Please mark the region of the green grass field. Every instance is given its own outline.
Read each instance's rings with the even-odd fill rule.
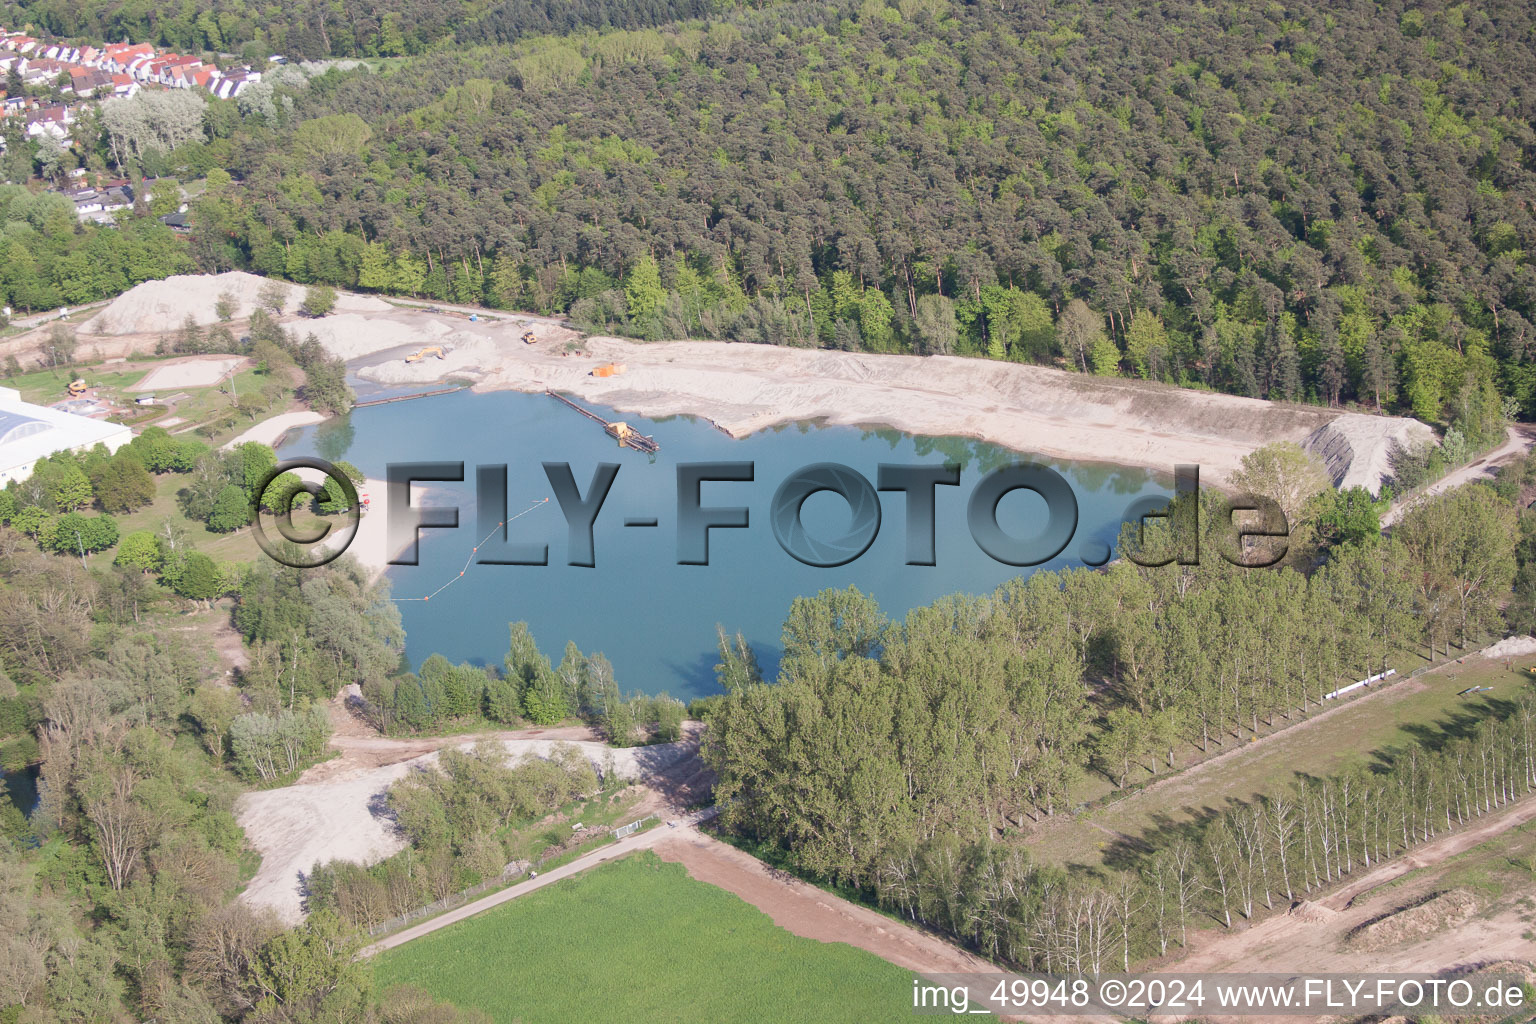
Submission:
[[[165,519],[171,519],[185,531],[187,543],[217,561],[253,561],[261,552],[249,527],[229,533],[212,532],[203,522],[186,518],[177,502],[176,495],[187,483],[187,475],[168,473],[156,477],[156,498],[150,505],[129,514],[116,516],[121,536],[140,529],[157,530]],[[116,547],[89,557],[96,564],[109,565],[116,554]],[[296,516],[296,524],[303,528],[309,523]]]
[[[1078,818],[1063,814],[1030,834],[1029,845],[1033,855],[1053,863],[1099,864],[1118,836],[1140,837],[1147,829],[1178,826],[1203,813],[1224,809],[1231,801],[1245,801],[1291,787],[1300,774],[1324,777],[1373,760],[1416,741],[1431,742],[1464,732],[1474,721],[1502,711],[1498,702],[1510,702],[1531,683],[1532,675],[1525,670],[1536,663],[1536,657],[1517,659],[1509,671],[1501,663],[1473,656],[1463,665],[1452,663],[1417,678],[1401,680],[1370,701],[1349,701],[1323,721],[1298,723],[1269,740],[1235,753],[1205,770],[1091,809]],[[1493,686],[1491,692],[1460,698],[1458,692],[1471,686]],[[1228,746],[1238,741],[1229,734],[1223,737]]]
[[[690,878],[681,865],[665,863],[648,851],[591,870],[380,955],[374,965],[378,985],[410,984],[463,1007],[480,1008],[500,1024],[579,1024],[603,1020],[640,1024],[726,1024],[905,1021],[911,1018],[911,974],[859,949],[799,937],[777,927],[766,915],[730,893]]]

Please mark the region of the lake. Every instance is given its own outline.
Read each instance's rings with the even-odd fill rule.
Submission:
[[[794,597],[850,584],[875,597],[892,619],[948,593],[985,593],[1014,576],[1034,571],[994,561],[974,540],[966,518],[973,490],[993,470],[1028,460],[1028,456],[976,440],[911,436],[897,431],[795,423],[735,440],[691,416],[652,420],[581,403],[609,420],[623,420],[661,444],[656,457],[618,447],[599,425],[544,394],[464,392],[366,408],[293,434],[280,453],[351,461],[371,477],[383,479],[387,463],[463,461],[466,481],[417,485],[417,505],[459,505],[459,528],[422,530],[417,564],[388,570],[407,632],[407,653],[414,666],[435,652],[457,662],[499,665],[506,651],[508,622],[527,621],[540,646],[557,664],[568,640],[611,659],[621,689],[689,698],[719,691],[714,676],[717,625],[747,636],[768,676],[777,670],[781,623]],[[960,465],[959,485],[934,488],[934,565],[908,565],[907,495],[881,491],[879,531],[863,555],[837,568],[802,564],[781,547],[768,515],[779,484],[810,464],[836,463],[857,471],[873,486],[881,464],[940,466],[947,462]],[[1107,464],[1038,460],[1068,481],[1078,507],[1078,527],[1061,553],[1040,569],[1102,563],[1133,501],[1171,495],[1170,476]],[[743,506],[750,510],[748,527],[708,530],[708,565],[679,565],[677,465],[724,460],[754,463],[752,482],[706,481],[698,491],[704,507]],[[506,464],[509,514],[551,497],[508,526],[508,541],[547,544],[549,565],[465,565],[486,531],[477,530],[475,476],[481,464]],[[567,524],[543,466],[545,462],[566,463],[583,497],[600,462],[620,466],[593,525],[592,567],[570,566]],[[1026,539],[1042,533],[1046,502],[1031,490],[1013,490],[996,503],[996,522],[1005,534]],[[805,499],[800,520],[812,541],[846,534],[854,517],[849,502],[824,490]],[[634,519],[654,519],[656,526],[624,525]],[[439,591],[431,601],[405,600]]]

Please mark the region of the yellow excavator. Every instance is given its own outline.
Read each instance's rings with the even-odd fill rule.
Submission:
[[[68,394],[72,397],[78,397],[84,394],[87,389],[87,382],[83,379],[74,379],[67,387]]]
[[[405,363],[413,363],[434,355],[440,360],[445,357],[444,351],[441,346],[424,347],[406,356]]]

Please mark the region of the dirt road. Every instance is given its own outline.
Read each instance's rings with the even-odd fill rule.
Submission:
[[[769,866],[741,850],[694,829],[668,830],[660,835],[654,851],[664,860],[683,864],[693,878],[727,890],[768,914],[778,926],[797,935],[823,942],[843,942],[868,951],[892,963],[926,975],[1000,971],[992,964],[934,935],[852,903]]]
[[[1507,830],[1536,819],[1536,800],[1528,798],[1489,815],[1473,826],[1415,848],[1405,855],[1388,861],[1360,876],[1322,901],[1323,905],[1335,910],[1346,910],[1357,902],[1363,903],[1378,888],[1413,871],[1441,864],[1451,857],[1495,837]]]
[[[1421,500],[1471,482],[1492,477],[1497,468],[1527,451],[1536,440],[1536,428],[1526,425],[1511,424],[1507,430],[1507,438],[1504,443],[1465,466],[1459,468],[1405,500],[1395,503],[1380,519],[1384,530],[1395,523],[1412,505]]]
[[[650,849],[679,831],[698,832],[690,826],[670,827],[664,824],[614,842],[574,860],[505,889],[388,936],[362,950],[360,956],[371,956],[463,920],[598,865],[643,849]]]
[[[1468,829],[1433,840],[1358,877],[1320,901],[1301,905],[1295,912],[1277,914],[1247,929],[1231,932],[1214,929],[1193,933],[1191,953],[1157,970],[1161,972],[1442,971],[1456,967],[1513,959],[1536,960],[1536,943],[1516,912],[1506,909],[1418,941],[1385,950],[1356,949],[1344,940],[1350,931],[1411,898],[1414,889],[1379,892],[1382,885],[1418,870],[1445,864],[1451,858],[1536,818],[1536,799],[1529,798],[1491,814]],[[1432,888],[1433,878],[1426,878],[1421,888]]]

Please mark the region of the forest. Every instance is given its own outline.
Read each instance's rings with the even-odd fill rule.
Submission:
[[[177,50],[231,52],[253,61],[263,61],[274,52],[301,59],[332,57],[392,57],[420,53],[446,43],[511,42],[524,36],[562,34],[586,28],[636,28],[704,15],[721,5],[703,0],[674,0],[618,3],[611,0],[459,0],[437,3],[420,0],[389,0],[380,4],[340,4],[318,0],[286,0],[279,9],[238,0],[217,0],[208,4],[125,3],[120,0],[92,0],[82,3],[53,0],[14,0],[6,5],[12,18],[58,36],[142,41]]]
[[[130,172],[206,179],[186,255],[204,272],[240,267],[304,282],[568,314],[580,326],[650,339],[684,337],[1003,359],[1157,379],[1245,395],[1407,412],[1457,433],[1474,452],[1497,442],[1501,415],[1536,416],[1532,186],[1532,14],[1527,5],[1304,4],[1282,7],[1060,3],[1033,10],[933,0],[788,3],[625,29],[572,12],[582,27],[557,36],[487,28],[505,11],[477,8],[451,40],[421,17],[414,56],[343,69],[278,67],[235,100],[112,100],[74,129],[80,163]],[[59,31],[88,34],[131,16],[170,26],[187,12],[99,4],[48,15]],[[49,259],[34,281],[21,260],[7,296],[19,308],[105,288],[60,278]],[[299,5],[297,23],[316,26],[402,14],[386,7],[340,16],[328,5]],[[236,3],[193,20],[235,18],[228,32],[245,41]]]
[[[1459,431],[1477,449],[1495,440],[1500,411],[1536,414],[1532,189],[1532,13],[1527,5],[1157,5],[1063,3],[1018,10],[931,0],[782,4],[649,28],[531,37],[494,48],[443,42],[412,58],[314,75],[284,68],[235,101],[210,101],[199,136],[167,150],[148,133],[124,161],[162,173],[214,177],[195,209],[190,255],[204,271],[243,267],[300,281],[566,313],[581,325],[645,338],[700,337],[865,350],[960,354],[1138,376],[1247,395],[1398,410]],[[110,164],[116,136],[103,125],[85,147]]]
[[[1529,629],[1532,514],[1514,501],[1536,481],[1529,460],[1506,470],[1496,486],[1468,485],[1415,506],[1386,539],[1375,533],[1323,543],[1316,571],[1241,569],[1220,561],[1147,569],[1122,559],[1103,571],[1038,572],[981,597],[954,596],[889,622],[872,599],[852,589],[797,599],[784,624],[779,678],[765,682],[746,646],[722,633],[717,671],[727,695],[707,710],[704,756],[718,774],[716,793],[725,827],[756,851],[946,931],[985,954],[1026,969],[1096,973],[1167,952],[1192,921],[1226,925],[1404,850],[1536,789],[1536,695],[1526,689],[1463,737],[1425,738],[1370,770],[1303,781],[1283,796],[1213,811],[1193,831],[1121,844],[1108,869],[1071,872],[1032,862],[1022,835],[1030,824],[1072,810],[1066,795],[1086,772],[1098,772],[1123,789],[1131,778],[1173,770],[1179,750],[1220,750],[1321,710],[1334,688],[1382,671],[1394,651],[1469,650],[1478,636]]]
[[[0,185],[0,299],[18,311],[34,311],[110,298],[142,282],[195,271],[196,265],[170,229],[150,215],[148,209],[119,228],[78,225],[74,205],[60,194],[32,193],[18,185]],[[7,151],[13,153],[25,147],[13,138]]]

